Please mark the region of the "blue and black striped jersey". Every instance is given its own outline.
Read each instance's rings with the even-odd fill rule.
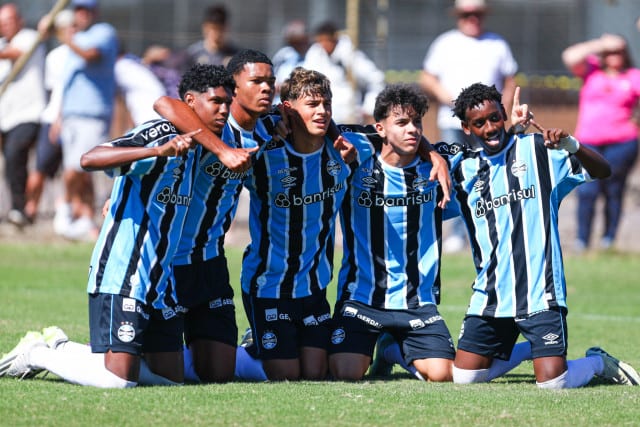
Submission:
[[[472,286],[473,293],[467,313],[471,315],[510,317],[529,314],[552,307],[566,307],[566,287],[558,227],[558,215],[560,202],[572,189],[590,178],[576,157],[563,150],[550,150],[546,148],[541,134],[513,135],[505,149],[491,157],[482,152],[462,151],[452,159],[452,177],[456,194],[468,231],[477,276]]]
[[[109,208],[92,255],[87,289],[90,294],[103,293],[124,295],[160,309],[175,306],[175,289],[170,278],[170,266],[180,238],[184,221],[192,196],[192,187],[196,171],[195,160],[199,155],[201,147],[197,146],[181,157],[154,157],[134,162],[126,166],[106,171],[111,176],[115,176]],[[167,142],[178,134],[176,128],[166,120],[150,121],[135,128],[125,135],[108,143],[115,146],[156,146]]]
[[[270,142],[254,165],[252,172],[245,184],[250,193],[250,211],[249,222],[251,241],[244,254],[241,278],[243,292],[263,298],[300,298],[314,294],[325,288],[331,280],[334,247],[335,219],[345,194],[349,169],[332,143],[327,137],[324,147],[312,153],[304,154],[295,152],[288,141]]]
[[[179,247],[174,259],[174,265],[182,265],[200,261],[205,261],[220,255],[224,254],[224,239],[234,217],[243,182],[249,172],[237,173],[230,170],[211,152],[203,150],[199,161],[192,201],[188,211]],[[271,140],[272,122],[270,117],[266,116],[257,122],[255,129],[251,132],[241,128],[230,115],[229,119],[223,130],[222,140],[231,147],[240,148],[250,148],[258,146],[262,146]]]
[[[377,154],[362,160],[357,166],[350,180],[350,184],[341,212],[341,221],[343,232],[343,259],[338,282],[338,300],[355,300],[376,308],[391,309],[409,309],[439,302],[440,286],[440,247],[443,211],[436,205],[442,194],[438,183],[429,181],[432,164],[417,156],[413,163],[403,168],[394,167],[384,163]],[[360,153],[367,150],[358,146],[358,139],[350,135],[346,138],[355,145]],[[445,209],[446,217],[456,216],[460,213],[455,206],[453,210]]]

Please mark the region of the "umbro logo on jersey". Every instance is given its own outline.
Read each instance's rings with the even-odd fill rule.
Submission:
[[[279,181],[284,185],[282,186],[286,188],[290,187],[294,186],[294,185],[297,180],[297,178],[291,175],[288,175],[283,178]]]
[[[560,337],[556,334],[552,333],[549,333],[545,335],[541,338],[545,341],[545,345],[551,345],[556,344],[558,343],[557,339]]]
[[[512,164],[510,169],[512,174],[517,177],[523,176],[526,172],[527,170],[527,166],[524,162],[515,160]]]
[[[474,184],[473,187],[474,191],[479,192],[480,192],[483,190],[485,183],[485,182],[481,180],[477,180]]]
[[[376,186],[377,180],[371,176],[366,176],[361,179],[362,185],[366,187],[370,187],[372,188]]]

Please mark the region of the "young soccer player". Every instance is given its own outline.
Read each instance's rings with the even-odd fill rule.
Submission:
[[[182,232],[183,225],[192,196],[200,147],[190,148],[195,131],[179,137],[174,126],[166,120],[157,120],[141,125],[122,137],[83,155],[83,167],[91,169],[108,168],[108,173],[116,177],[111,195],[111,202],[97,243],[92,256],[88,285],[91,352],[86,347],[69,342],[64,337],[54,340],[55,348],[49,348],[41,335],[33,333],[0,362],[0,374],[15,376],[31,375],[45,369],[73,383],[103,387],[121,388],[135,386],[139,381],[146,384],[179,383],[183,381],[182,344],[183,330],[170,269]],[[225,81],[210,80],[209,69],[196,67],[184,74],[180,85],[181,95],[212,132],[220,132],[225,121],[229,96]],[[114,147],[128,147],[114,155]],[[143,354],[148,366],[140,361]]]
[[[420,158],[418,150],[422,135],[422,118],[428,109],[427,99],[417,88],[409,85],[399,84],[389,86],[377,96],[374,111],[376,137],[382,140],[379,150],[366,159],[362,157],[350,179],[350,186],[341,210],[344,241],[344,255],[338,281],[338,300],[334,313],[329,362],[332,376],[339,380],[360,380],[369,368],[377,338],[383,332],[390,333],[402,347],[406,366],[420,378],[432,381],[452,381],[451,367],[455,352],[449,331],[436,306],[439,301],[440,281],[440,254],[441,222],[444,216],[458,216],[458,209],[451,211],[437,207],[443,196],[438,182],[429,181],[433,164]],[[358,144],[358,139],[349,136],[360,152],[366,152]]]
[[[462,128],[481,148],[477,151],[465,148],[452,160],[452,178],[456,194],[469,235],[477,276],[472,286],[473,294],[463,323],[453,370],[453,378],[456,383],[484,382],[490,379],[493,365],[501,359],[508,359],[519,333],[530,342],[535,376],[538,387],[556,389],[584,386],[596,374],[620,384],[638,385],[640,378],[634,369],[597,347],[587,350],[585,358],[567,361],[566,288],[558,228],[558,212],[560,201],[576,186],[590,179],[606,178],[610,173],[610,166],[601,156],[584,146],[562,129],[538,129],[543,133],[529,134],[511,134],[505,130],[506,116],[500,94],[495,88],[477,83],[465,88],[455,101],[454,114],[461,120]]]

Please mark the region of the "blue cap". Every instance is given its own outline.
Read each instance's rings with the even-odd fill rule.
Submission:
[[[79,7],[85,8],[92,9],[96,8],[98,5],[98,1],[96,0],[72,0],[71,4],[74,8]]]

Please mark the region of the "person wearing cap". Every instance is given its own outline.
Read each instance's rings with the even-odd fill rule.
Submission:
[[[640,100],[640,69],[633,67],[629,50],[625,38],[612,34],[603,34],[601,37],[572,45],[565,49],[562,56],[565,66],[577,77],[583,80],[579,98],[579,107],[575,135],[581,142],[603,155],[609,162],[613,170],[610,178],[585,184],[577,189],[578,200],[577,217],[577,237],[574,249],[580,253],[590,246],[597,199],[600,195],[604,196],[604,229],[600,241],[600,248],[606,250],[613,246],[622,214],[627,179],[638,156],[638,118],[636,113]]]
[[[424,59],[420,82],[421,86],[433,100],[440,104],[437,115],[437,124],[440,131],[440,140],[449,143],[469,143],[460,125],[460,121],[453,116],[451,108],[458,93],[465,87],[477,82],[496,87],[504,96],[504,104],[509,110],[515,87],[514,76],[517,70],[517,64],[507,43],[500,35],[485,30],[484,21],[489,10],[485,0],[455,0],[452,11],[456,21],[456,28],[447,31],[437,37],[430,46]],[[450,227],[451,230],[443,241],[443,251],[448,252],[458,252],[466,247],[466,239],[461,221],[453,220]]]
[[[0,99],[0,127],[2,151],[5,159],[5,176],[10,192],[10,209],[7,215],[8,221],[19,227],[27,225],[31,218],[25,214],[26,190],[29,152],[36,142],[39,128],[40,116],[45,106],[44,73],[45,49],[42,44],[38,44],[35,50],[16,77],[8,84]],[[25,28],[23,19],[16,4],[6,3],[0,7],[0,68],[1,80],[5,79],[6,75],[20,57],[38,42],[38,33],[33,29]]]
[[[97,22],[98,12],[98,0],[72,0],[75,29],[69,28],[61,34],[60,41],[67,46],[71,51],[63,71],[65,78],[61,111],[61,138],[62,142],[66,209],[60,210],[62,219],[57,223],[61,226],[54,230],[68,239],[77,240],[95,240],[98,230],[94,221],[94,189],[91,175],[80,167],[80,156],[97,145],[108,140],[116,87],[114,73],[114,66],[118,52],[118,40],[115,28],[108,23]]]

